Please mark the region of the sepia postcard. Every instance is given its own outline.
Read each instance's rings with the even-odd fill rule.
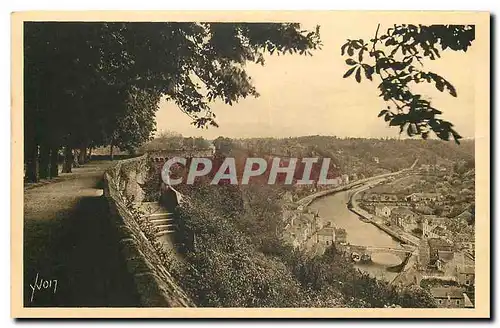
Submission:
[[[468,318],[490,318],[490,14],[486,12],[279,11],[177,12],[73,12],[20,12],[12,14],[12,116],[11,317],[22,318]]]

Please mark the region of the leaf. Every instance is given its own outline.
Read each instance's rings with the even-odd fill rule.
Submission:
[[[452,84],[447,81],[443,79],[443,82],[451,95],[454,97],[457,97],[457,93],[456,90]]]
[[[378,115],[378,117],[380,117],[384,115],[384,114],[388,112],[389,111],[385,109],[381,111]]]
[[[354,40],[352,43],[352,47],[355,49],[360,49],[362,46],[362,42],[361,44],[360,40]]]
[[[404,129],[407,124],[407,123],[403,124],[401,124],[400,127],[399,135],[400,133],[401,135]],[[410,133],[408,132],[410,127],[408,127],[407,131],[408,135]],[[410,137],[412,136],[410,135],[409,135]]]
[[[355,65],[357,64],[352,58],[348,58],[347,60],[346,58],[346,62],[345,60],[346,64],[353,66],[351,65]]]
[[[460,139],[464,138],[453,129],[451,129],[451,132],[453,136],[456,143],[459,144],[460,144],[459,139]]]
[[[349,69],[343,76],[343,78],[347,78],[348,77],[353,73],[356,68],[357,67],[353,67]]]
[[[361,49],[359,52],[358,56],[359,62],[362,62],[363,60],[363,55],[364,49]]]
[[[372,81],[373,68],[370,66],[366,64],[361,65],[363,66],[366,78]]]
[[[341,48],[341,55],[343,56],[345,54],[345,50],[348,46],[349,44],[348,42],[344,44]]]
[[[361,81],[361,70],[358,66],[358,69],[357,69],[355,77],[357,82],[360,83]]]
[[[438,49],[434,48],[433,49],[437,57],[440,58],[441,57],[439,53]]]
[[[395,115],[393,119],[391,121],[389,125],[392,126],[397,126],[403,124],[405,122],[407,114],[400,114],[399,115]]]
[[[444,85],[441,80],[437,80],[435,86],[436,84],[436,88],[440,91],[443,92],[444,88]]]

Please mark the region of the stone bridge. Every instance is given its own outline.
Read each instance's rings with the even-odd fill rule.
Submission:
[[[373,254],[378,253],[386,253],[393,254],[399,257],[403,262],[412,254],[415,249],[414,247],[406,246],[405,248],[385,247],[368,246],[356,245],[346,244],[348,245],[342,245],[341,248],[344,253],[356,262],[359,261],[370,262]]]

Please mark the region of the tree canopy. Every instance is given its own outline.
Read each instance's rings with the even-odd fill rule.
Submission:
[[[389,105],[378,114],[391,126],[399,126],[401,134],[405,129],[409,137],[420,135],[423,139],[427,139],[431,130],[442,140],[449,140],[451,135],[457,144],[461,138],[460,134],[453,128],[453,124],[439,117],[442,112],[433,106],[430,101],[425,99],[424,95],[415,93],[412,89],[412,85],[418,83],[433,83],[440,92],[447,92],[454,97],[458,97],[455,87],[443,77],[433,72],[428,72],[424,70],[423,58],[435,60],[441,57],[440,53],[444,51],[467,51],[475,38],[475,25],[413,25],[409,24],[395,25],[383,33],[378,24],[374,37],[367,41],[363,39],[349,39],[341,48],[341,55],[347,55],[346,64],[351,67],[344,73],[344,79],[352,76],[360,83],[363,77],[371,81],[375,78],[379,83],[380,95]]]
[[[245,63],[252,62],[264,65],[264,54],[292,54],[311,55],[311,50],[320,48],[319,27],[314,31],[303,30],[296,23],[264,23],[126,22],[26,22],[24,28],[24,56],[25,134],[26,139],[25,156],[28,167],[28,179],[36,180],[36,166],[39,160],[49,153],[57,153],[60,147],[85,150],[89,147],[105,145],[133,148],[149,140],[155,129],[154,113],[162,96],[176,103],[183,112],[190,116],[197,127],[217,126],[215,115],[211,110],[210,103],[218,99],[230,105],[245,97],[259,95],[245,69]],[[71,152],[65,153],[71,157]]]

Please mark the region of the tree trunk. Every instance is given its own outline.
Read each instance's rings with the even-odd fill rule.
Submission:
[[[50,159],[50,177],[53,178],[58,176],[58,164],[59,158],[58,147],[53,147],[51,148]]]
[[[50,148],[44,144],[41,144],[39,150],[40,153],[39,158],[39,178],[41,179],[45,179],[49,177],[49,173],[50,153]]]
[[[87,160],[90,161],[91,159],[92,153],[92,149],[94,148],[90,147],[89,148],[88,154],[87,156]]]
[[[27,144],[28,150],[27,148],[26,161],[25,159],[26,165],[26,178],[27,182],[37,182],[38,180],[38,148],[35,142],[34,142]]]
[[[72,167],[74,159],[73,158],[73,154],[72,150],[69,146],[65,146],[64,153],[64,161],[62,169],[62,173],[71,173],[72,171]]]
[[[110,156],[111,162],[113,159],[114,154],[113,156],[113,150],[114,146],[112,143],[110,146]]]
[[[87,148],[85,147],[81,147],[79,151],[78,160],[78,164],[82,165],[86,163],[87,161]]]
[[[73,168],[77,168],[81,166],[80,165],[78,161],[79,153],[80,152],[76,149],[74,149],[73,152]]]

